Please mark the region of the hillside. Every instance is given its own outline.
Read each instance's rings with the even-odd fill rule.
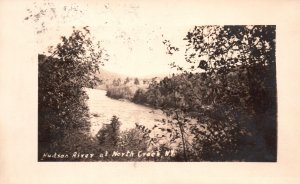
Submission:
[[[159,81],[163,79],[163,78],[168,75],[149,75],[142,77],[136,77],[128,76],[121,74],[108,71],[104,69],[100,69],[100,72],[96,75],[101,81],[101,83],[96,87],[99,89],[103,89],[107,90],[109,88],[117,86],[123,86],[125,85],[131,88],[134,86],[135,86],[133,92],[134,91],[136,90],[135,88],[143,88],[149,84],[154,77],[156,81]]]

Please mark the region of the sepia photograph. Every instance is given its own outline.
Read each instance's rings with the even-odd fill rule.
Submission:
[[[47,3],[28,10],[28,15],[24,20],[37,23],[38,44],[39,48],[38,59],[38,161],[146,161],[169,162],[230,161],[276,162],[277,154],[277,108],[276,85],[276,25],[193,25],[189,26],[158,24],[139,21],[140,6],[134,4],[112,5],[105,3],[89,9],[84,14],[79,6],[63,7],[57,10],[52,3]],[[73,16],[86,20],[86,26],[64,25],[56,29],[46,27],[50,21],[61,14],[62,22]],[[89,23],[88,17],[89,12],[98,21]],[[114,12],[120,7],[122,11],[117,13],[120,17]],[[44,39],[49,36],[53,39]],[[127,17],[131,22],[127,22]]]
[[[269,183],[276,184],[289,183],[294,184],[299,183],[300,153],[299,140],[300,86],[298,81],[300,69],[298,51],[300,47],[299,11],[300,3],[294,0],[256,0],[250,1],[224,0],[187,0],[183,1],[161,0],[15,0],[0,0],[0,183],[10,184],[29,183],[57,184],[108,183],[161,183],[254,184]]]

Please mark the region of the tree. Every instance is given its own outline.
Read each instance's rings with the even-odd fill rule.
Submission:
[[[146,100],[145,91],[142,89],[137,89],[133,97],[132,101],[135,103],[142,104],[146,102]]]
[[[174,62],[170,65],[183,73],[178,76],[173,76],[171,80],[165,79],[158,84],[152,83],[145,94],[151,93],[156,97],[155,101],[162,105],[170,97],[175,104],[162,106],[165,113],[172,118],[171,125],[180,128],[180,132],[184,158],[189,160],[191,155],[198,155],[193,159],[212,160],[233,160],[237,159],[273,161],[276,157],[276,83],[275,60],[275,26],[196,26],[186,34],[187,47],[185,53],[185,60],[190,64],[190,68],[185,70]],[[189,132],[194,135],[193,147],[188,148],[184,136]],[[193,125],[186,121],[189,117],[196,118],[198,123]],[[163,103],[159,102],[163,98]]]
[[[253,108],[257,108],[264,105],[259,103],[263,102],[257,98],[257,91],[260,87],[258,83],[263,82],[266,77],[264,71],[271,70],[267,73],[273,72],[273,76],[275,72],[275,26],[196,26],[193,30],[188,33],[185,39],[188,41],[188,47],[186,50],[186,61],[194,65],[190,68],[194,70],[199,68],[211,77],[213,83],[221,83],[224,85],[211,85],[212,91],[212,100],[217,96],[222,96],[215,94],[218,92],[223,94],[227,83],[227,74],[232,73],[246,74],[247,81],[249,89],[249,98],[251,98]],[[245,93],[245,90],[241,90],[241,93]],[[220,99],[222,102],[224,99]]]
[[[127,76],[124,82],[124,84],[126,84],[130,82],[130,80]]]
[[[114,87],[115,86],[119,86],[121,83],[121,79],[119,77],[118,79],[114,79],[113,82]]]
[[[96,135],[98,139],[100,144],[103,145],[117,146],[118,140],[119,142],[120,130],[121,122],[120,122],[118,117],[114,115],[111,120],[110,124],[104,124],[104,126],[98,131],[97,135]]]
[[[268,156],[271,161],[276,157],[276,120],[273,119],[276,117],[276,81],[275,58],[275,26],[195,26],[192,30],[188,32],[185,38],[188,43],[186,51],[186,61],[191,64],[190,70],[204,73],[204,77],[206,90],[202,93],[203,99],[209,99],[204,101],[200,100],[203,104],[209,105],[213,108],[208,112],[202,108],[198,110],[211,114],[210,118],[214,119],[219,126],[210,125],[212,132],[220,132],[225,127],[235,127],[232,133],[234,142],[231,155],[238,155],[236,151],[240,151],[248,145],[252,144],[257,152],[264,152],[256,158],[259,159],[264,159]],[[219,151],[219,156],[224,155],[229,148],[219,141],[217,146],[225,147]],[[211,138],[205,137],[206,140],[217,141],[220,134]],[[264,148],[258,148],[261,142],[265,142]],[[252,139],[251,143],[246,143],[243,139],[247,140]],[[247,134],[252,134],[251,138],[245,138]],[[200,93],[194,93],[195,100]],[[212,146],[210,152],[216,153]],[[215,118],[220,117],[221,121]],[[199,116],[199,120],[204,119]],[[211,141],[208,145],[213,145]]]
[[[84,89],[87,87],[92,88],[96,86],[99,81],[95,74],[99,71],[99,66],[103,64],[107,59],[107,55],[105,55],[105,50],[100,46],[99,42],[95,45],[92,41],[88,27],[85,27],[81,30],[74,29],[72,33],[69,37],[62,36],[61,38],[62,42],[55,47],[50,47],[49,50],[50,56],[39,55],[39,59],[38,102],[39,140],[39,151],[41,152],[45,149],[49,149],[50,145],[62,146],[63,144],[62,140],[71,134],[77,132],[77,134],[88,134],[90,126],[88,108],[86,105],[86,101],[88,97]]]
[[[134,84],[137,85],[139,85],[139,79],[137,78],[134,79]]]

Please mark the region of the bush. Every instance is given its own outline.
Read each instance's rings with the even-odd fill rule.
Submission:
[[[96,136],[98,140],[98,146],[101,151],[107,151],[111,153],[115,151],[122,152],[132,151],[136,155],[133,157],[106,157],[105,160],[108,161],[130,161],[153,160],[153,158],[138,158],[136,154],[140,151],[144,152],[148,151],[149,147],[149,142],[150,140],[149,133],[142,130],[138,125],[134,128],[120,132],[120,127],[121,123],[116,116],[113,116],[110,123],[103,126],[98,132]]]
[[[147,99],[145,94],[145,90],[141,89],[138,89],[135,93],[132,100],[134,103],[142,104],[146,104],[147,103]]]
[[[133,94],[129,87],[127,86],[121,86],[117,87],[111,87],[107,89],[107,91],[106,96],[116,99],[126,99],[131,100],[133,98]]]
[[[134,128],[122,132],[120,137],[120,141],[118,145],[119,148],[124,151],[128,150],[139,151],[146,151],[148,147],[149,137],[146,137],[144,133],[139,129],[138,128]]]
[[[101,145],[106,145],[108,144],[114,147],[116,147],[119,140],[120,132],[120,128],[121,124],[119,120],[118,121],[118,117],[114,116],[113,116],[111,120],[110,124],[104,124],[102,128],[100,129],[96,135],[97,139],[98,138],[100,146]]]

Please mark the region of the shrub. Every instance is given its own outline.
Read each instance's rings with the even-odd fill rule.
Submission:
[[[134,103],[143,104],[147,103],[147,98],[145,94],[145,90],[141,89],[138,89],[135,93],[132,100]]]
[[[113,116],[111,120],[110,124],[104,124],[102,128],[100,129],[96,135],[97,139],[98,138],[100,146],[101,145],[105,145],[109,144],[114,147],[116,147],[119,140],[120,133],[120,129],[121,123],[118,119],[118,117],[114,116]]]
[[[129,87],[127,86],[120,86],[116,87],[111,87],[107,89],[107,91],[106,96],[116,99],[127,99],[131,100],[133,98],[133,94]]]

